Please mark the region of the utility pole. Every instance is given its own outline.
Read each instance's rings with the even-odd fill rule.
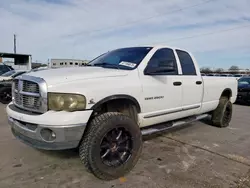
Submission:
[[[14,52],[16,55],[16,34],[14,34]]]

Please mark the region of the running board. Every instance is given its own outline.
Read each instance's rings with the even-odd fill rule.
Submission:
[[[209,114],[201,114],[203,115],[194,116],[190,117],[175,121],[167,122],[163,124],[159,124],[157,125],[151,126],[148,128],[142,128],[141,131],[143,136],[150,135],[155,133],[159,133],[160,132],[165,131],[172,128],[177,127],[190,123],[203,119],[209,116],[207,115]]]

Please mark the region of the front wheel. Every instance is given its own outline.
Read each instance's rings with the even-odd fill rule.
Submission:
[[[222,97],[219,102],[219,104],[217,108],[212,112],[212,121],[213,125],[217,126],[218,127],[225,127],[229,126],[230,123],[232,118],[233,108],[232,104],[228,98],[226,97]]]
[[[11,89],[9,88],[4,88],[0,90],[0,102],[4,104],[7,104],[11,102],[12,98],[11,93]]]
[[[125,175],[133,169],[137,162],[140,156],[142,149],[142,137],[141,132],[139,127],[134,120],[123,114],[114,112],[108,112],[94,118],[90,123],[87,128],[82,141],[80,144],[79,150],[80,158],[88,170],[90,171],[97,177],[104,180],[111,180],[116,179]]]

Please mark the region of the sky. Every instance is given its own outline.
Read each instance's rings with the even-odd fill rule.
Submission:
[[[103,53],[116,48],[143,45],[166,45],[185,49],[194,54],[200,67],[222,68],[226,69],[233,65],[239,66],[241,68],[250,68],[250,0],[244,0],[133,0],[119,1],[115,0],[7,0],[0,3],[0,21],[1,25],[0,34],[0,52],[13,52],[13,34],[15,33],[17,37],[17,53],[25,53],[32,54],[33,61],[42,62],[46,62],[51,58],[67,58],[86,59],[90,60]]]

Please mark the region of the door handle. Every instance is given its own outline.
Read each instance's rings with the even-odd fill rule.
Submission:
[[[202,83],[202,81],[196,81],[197,86],[198,85],[201,85]]]
[[[176,81],[178,82],[173,82],[174,87],[175,86],[179,86],[182,85],[182,82]]]

